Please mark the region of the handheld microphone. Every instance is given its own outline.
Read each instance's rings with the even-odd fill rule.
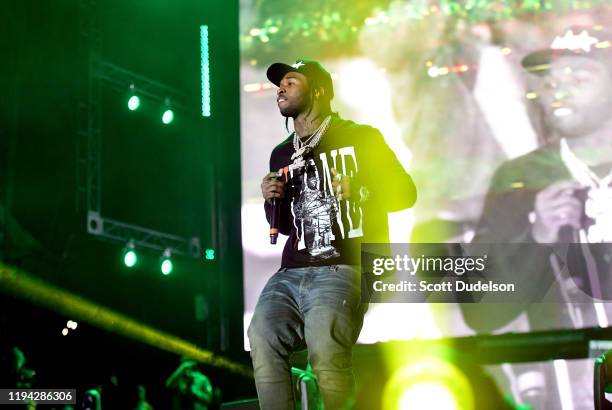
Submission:
[[[270,243],[276,245],[279,231],[278,226],[279,228],[280,198],[272,198],[270,202],[271,204],[271,208],[270,229],[269,233],[270,237]],[[275,181],[278,179],[274,176],[271,181]]]
[[[270,226],[270,244],[277,244],[278,232],[278,216],[280,208],[279,207],[277,198],[272,198],[271,203],[271,213],[272,211]]]

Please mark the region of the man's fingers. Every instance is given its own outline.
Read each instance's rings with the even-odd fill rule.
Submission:
[[[582,210],[572,206],[565,205],[549,209],[546,213],[542,214],[542,221],[546,226],[553,227],[560,227],[566,225],[571,225],[579,229],[582,215]]]
[[[284,190],[282,186],[276,185],[270,185],[264,190],[267,192],[283,192]]]
[[[576,198],[572,196],[568,197],[558,196],[557,197],[544,200],[540,201],[537,205],[540,212],[544,213],[559,207],[566,206],[574,207],[577,209],[582,209],[582,203]]]
[[[562,196],[572,196],[574,193],[574,191],[580,188],[580,184],[575,181],[560,181],[549,186],[542,191],[541,192],[543,197],[548,198],[552,198]]]
[[[274,178],[279,178],[282,174],[282,170],[277,171],[279,172],[271,172],[267,174],[264,178],[264,181],[269,181],[273,179]]]

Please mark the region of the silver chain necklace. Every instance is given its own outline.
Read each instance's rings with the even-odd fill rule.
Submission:
[[[322,122],[315,132],[304,142],[302,142],[298,134],[294,130],[293,143],[294,149],[295,151],[291,158],[296,164],[298,162],[303,163],[303,157],[307,154],[311,152],[318,144],[320,140],[325,133],[328,128],[331,121],[331,115],[328,115]]]

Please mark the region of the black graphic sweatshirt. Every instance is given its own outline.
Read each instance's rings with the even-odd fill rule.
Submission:
[[[281,267],[285,268],[339,264],[360,265],[360,243],[388,242],[388,230],[387,213],[411,207],[416,199],[416,187],[386,143],[380,132],[373,127],[357,124],[334,115],[328,129],[313,152],[304,157],[305,164],[297,168],[291,167],[293,150],[293,134],[272,150],[270,161],[270,172],[283,171],[282,179],[285,183],[285,195],[280,204],[280,233],[290,235],[283,252]],[[341,174],[351,177],[350,199],[338,201],[332,191],[332,168]],[[264,205],[268,222],[271,218],[271,206],[267,201]]]

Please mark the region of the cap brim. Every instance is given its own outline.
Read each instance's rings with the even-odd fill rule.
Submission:
[[[563,56],[571,55],[572,56],[578,53],[567,50],[558,50],[547,49],[535,51],[529,54],[522,59],[521,62],[522,67],[527,71],[531,73],[540,75],[545,74],[549,70],[551,62]]]
[[[298,72],[295,68],[289,65],[282,63],[274,63],[268,68],[266,73],[267,77],[271,82],[277,86],[279,86],[282,79],[287,73],[292,72]]]

